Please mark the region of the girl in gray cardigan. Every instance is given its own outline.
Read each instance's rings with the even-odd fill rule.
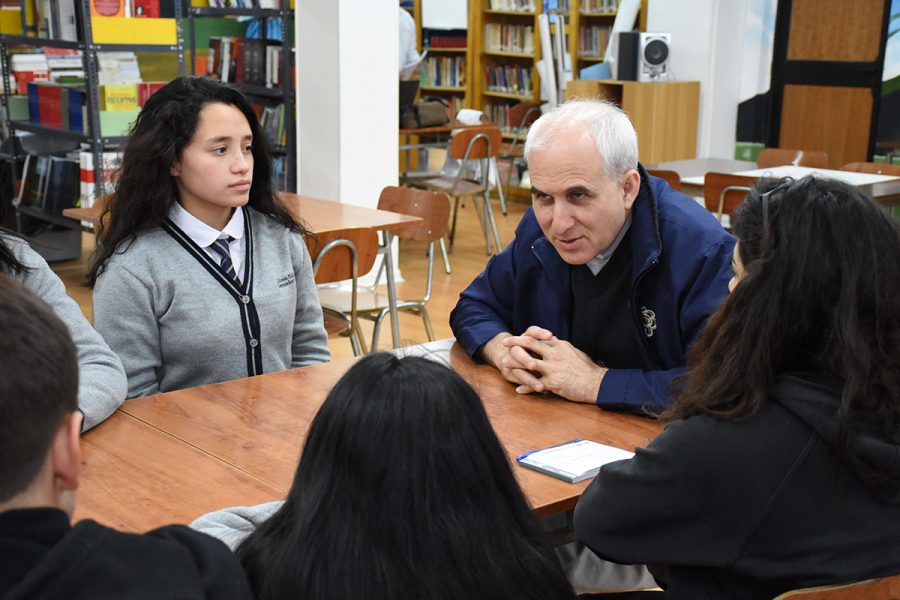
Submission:
[[[108,204],[104,230],[88,277],[94,287],[94,325],[123,361],[128,379],[128,397],[141,396],[327,361],[330,357],[309,256],[303,238],[307,232],[289,216],[273,193],[271,151],[251,107],[239,92],[209,78],[179,77],[150,97],[136,121],[123,160],[115,196]]]

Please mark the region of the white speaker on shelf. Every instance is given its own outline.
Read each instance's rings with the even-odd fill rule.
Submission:
[[[641,32],[639,36],[637,68],[637,80],[644,82],[666,81],[670,79],[669,64],[671,41],[671,33],[655,33]]]

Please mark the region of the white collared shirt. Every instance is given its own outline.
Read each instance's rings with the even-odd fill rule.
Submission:
[[[592,274],[595,276],[605,267],[620,244],[625,235],[629,229],[632,221],[631,213],[629,212],[625,222],[613,242],[608,249],[586,263],[587,267],[591,270]]]
[[[233,265],[238,277],[242,280],[245,255],[244,224],[243,209],[240,207],[235,211],[223,230],[219,231],[202,222],[186,210],[176,201],[172,206],[169,212],[169,219],[180,229],[196,244],[205,250],[207,254],[219,264],[223,258],[209,247],[218,239],[224,239],[233,238],[229,243],[230,252]]]

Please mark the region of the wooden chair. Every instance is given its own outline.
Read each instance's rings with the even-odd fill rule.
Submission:
[[[785,165],[789,165],[819,168],[828,168],[828,158],[827,153],[820,151],[809,151],[793,149],[775,148],[763,148],[757,157],[756,163],[759,168],[766,168]]]
[[[674,189],[680,191],[681,189],[681,180],[680,176],[676,171],[660,169],[647,169],[647,173],[656,177],[663,179]]]
[[[308,236],[306,240],[308,249],[313,262],[314,279],[319,286],[320,303],[322,305],[325,328],[331,338],[336,335],[349,336],[355,357],[366,353],[365,342],[359,325],[357,309],[358,285],[358,277],[372,269],[378,252],[378,239],[377,232],[368,228],[354,228],[330,231]],[[347,280],[352,281],[347,311],[341,306],[331,306],[323,302],[323,295],[334,287],[324,286]]]
[[[846,584],[799,589],[786,592],[776,597],[775,600],[857,600],[861,599],[872,600],[900,600],[900,575]]]
[[[460,168],[455,176],[443,176],[420,181],[416,184],[432,190],[446,193],[454,198],[453,218],[449,234],[451,252],[453,245],[460,197],[481,195],[481,213],[477,202],[475,202],[475,211],[481,223],[485,239],[488,254],[498,253],[502,248],[501,240],[491,205],[489,175],[490,163],[495,157],[500,147],[502,138],[499,128],[495,126],[463,128],[452,137],[449,150],[451,157],[460,162]],[[478,163],[477,175],[469,175],[466,165]],[[491,233],[493,233],[496,250],[492,249]]]
[[[755,177],[735,175],[724,173],[710,172],[705,175],[703,188],[705,205],[708,210],[716,215],[721,223],[724,215],[731,216],[736,208],[745,198],[757,180]]]
[[[900,165],[869,162],[852,162],[842,166],[840,170],[874,174],[893,175],[900,177]]]
[[[513,132],[514,136],[511,143],[503,145],[496,159],[509,161],[509,168],[506,173],[503,184],[503,197],[509,197],[509,187],[512,173],[517,161],[524,158],[524,143],[528,130],[532,123],[540,117],[540,105],[532,102],[522,102],[509,107],[509,124],[516,124]],[[508,213],[504,207],[502,207],[504,215]]]
[[[397,299],[398,311],[415,315],[422,318],[428,340],[433,341],[435,337],[428,311],[426,306],[431,297],[434,265],[435,242],[443,238],[447,230],[450,210],[450,200],[448,194],[410,188],[389,186],[383,189],[378,202],[378,209],[421,217],[425,220],[419,226],[401,229],[395,234],[399,239],[427,242],[428,264],[424,296],[420,299]],[[388,295],[377,287],[381,274],[381,269],[376,278],[376,286],[367,290],[363,288],[360,292],[357,303],[357,313],[359,317],[374,321],[374,325],[370,349],[374,352],[377,348],[382,322],[389,313]],[[320,295],[323,304],[341,309],[346,312],[349,308],[346,297],[338,298],[332,290],[323,290]]]

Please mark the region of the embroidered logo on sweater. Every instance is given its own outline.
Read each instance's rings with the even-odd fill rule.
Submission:
[[[654,311],[642,305],[641,309],[641,313],[643,320],[644,330],[645,336],[649,338],[653,336],[657,327],[656,316]]]
[[[278,288],[282,288],[294,285],[295,280],[295,276],[293,272],[290,272],[278,278],[276,282]]]

